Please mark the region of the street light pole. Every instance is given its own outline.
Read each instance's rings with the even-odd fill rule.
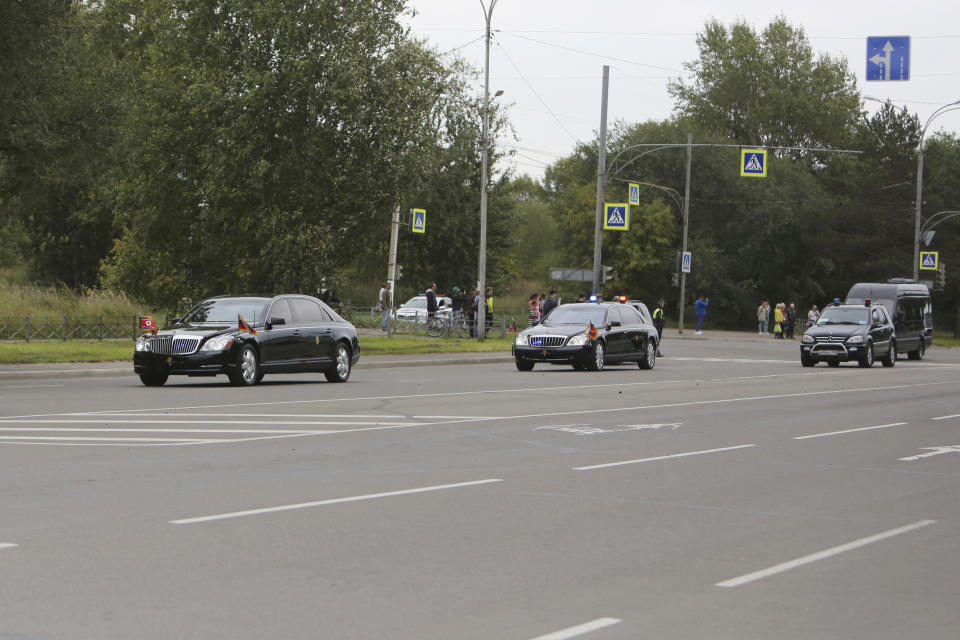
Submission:
[[[940,107],[931,114],[921,131],[918,149],[918,158],[916,192],[915,211],[915,227],[914,244],[913,267],[913,278],[914,282],[919,282],[919,259],[921,227],[922,187],[923,165],[923,147],[924,137],[927,129],[935,117],[944,112],[955,109],[960,108],[960,99]]]
[[[498,0],[490,0],[489,8],[481,1],[481,5],[484,11],[486,27],[485,34],[485,67],[481,143],[481,183],[480,228],[478,271],[478,292],[480,304],[477,310],[477,338],[482,341],[485,337],[485,317],[486,311],[485,292],[486,246],[487,221],[488,143],[489,115],[489,71],[492,12]]]
[[[678,319],[679,334],[683,335],[683,326],[685,302],[685,295],[686,273],[682,268],[682,257],[686,253],[688,241],[689,211],[692,153],[692,132],[688,132],[687,147],[687,154],[686,175],[683,217],[684,226],[683,231],[681,262],[680,287],[680,297]]]
[[[606,140],[609,76],[609,65],[603,65],[601,112],[601,119],[599,137],[598,171],[595,224],[595,236],[592,291],[592,295],[599,295],[600,286],[602,281],[601,275],[602,249],[602,237],[605,189],[606,185]]]

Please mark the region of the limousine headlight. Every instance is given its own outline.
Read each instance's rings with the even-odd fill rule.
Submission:
[[[228,334],[223,335],[217,336],[207,341],[200,350],[203,351],[222,351],[228,349],[232,344],[234,337]]]
[[[153,334],[151,333],[145,333],[138,338],[136,342],[135,349],[138,352],[150,352],[150,339]]]
[[[517,335],[515,344],[521,346],[527,346],[529,343],[529,338],[527,334],[522,332]]]
[[[590,342],[590,338],[586,333],[582,333],[573,336],[568,340],[567,344],[570,346],[580,346],[588,344]]]

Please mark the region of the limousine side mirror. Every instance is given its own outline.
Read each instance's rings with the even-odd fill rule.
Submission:
[[[275,325],[286,325],[286,320],[282,317],[272,317],[266,325],[265,328],[270,331]]]
[[[610,328],[617,327],[622,326],[622,325],[621,321],[614,320],[609,323]]]

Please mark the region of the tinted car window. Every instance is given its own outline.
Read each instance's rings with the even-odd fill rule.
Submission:
[[[868,309],[860,307],[851,308],[833,307],[827,307],[822,313],[818,319],[816,324],[820,326],[824,325],[845,324],[865,325],[869,323],[870,318],[870,314]]]
[[[632,307],[626,306],[619,309],[624,326],[638,326],[640,323],[640,319],[639,312]]]
[[[569,324],[578,324],[585,325],[591,322],[596,326],[605,324],[605,310],[601,307],[594,305],[577,306],[571,305],[561,305],[553,310],[542,324],[547,326]]]
[[[184,323],[236,323],[239,315],[243,316],[245,321],[252,323],[262,322],[265,317],[268,300],[263,298],[214,298],[201,302],[189,311],[182,321]]]
[[[282,318],[288,326],[289,325],[293,324],[293,315],[288,302],[287,299],[279,299],[274,302],[270,309],[269,314],[270,320]]]
[[[314,324],[328,322],[331,320],[318,303],[311,300],[300,298],[293,298],[289,300],[298,324]]]

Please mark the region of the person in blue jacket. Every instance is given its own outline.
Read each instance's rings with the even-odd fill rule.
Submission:
[[[702,333],[701,328],[703,319],[707,312],[707,308],[709,304],[709,299],[702,295],[695,301],[696,325],[696,335],[701,335]]]

